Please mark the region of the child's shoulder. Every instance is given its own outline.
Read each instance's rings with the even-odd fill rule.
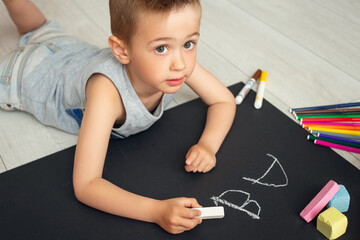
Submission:
[[[86,99],[87,101],[86,108],[87,111],[88,107],[95,109],[105,108],[115,113],[116,118],[116,122],[122,121],[125,117],[125,111],[123,103],[121,97],[117,88],[111,79],[104,75],[103,74],[95,73],[88,80],[85,91],[86,93]]]
[[[95,73],[88,79],[85,90],[87,99],[88,98],[93,96],[116,100],[121,99],[120,95],[117,88],[113,82],[110,78],[100,73]]]

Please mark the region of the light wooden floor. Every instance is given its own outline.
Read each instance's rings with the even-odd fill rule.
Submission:
[[[290,117],[288,111],[290,107],[297,107],[360,101],[360,2],[356,0],[274,0],[270,1],[264,0],[202,0],[203,16],[198,61],[228,86],[241,81],[245,82],[258,68],[268,71],[268,80],[265,98]],[[40,124],[30,115],[20,112],[6,112],[0,110],[0,172],[6,171],[76,144],[77,137]],[[67,31],[100,47],[107,47],[107,38],[109,34],[108,0],[33,0],[49,19],[55,19]],[[0,5],[0,55],[3,55],[16,47],[18,39],[16,30],[1,0]],[[178,94],[171,107],[195,98],[195,94],[185,87]],[[360,154],[337,151],[347,160],[360,169]]]

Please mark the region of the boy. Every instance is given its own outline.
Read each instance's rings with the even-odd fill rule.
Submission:
[[[74,133],[79,134],[74,163],[73,181],[74,191],[78,200],[90,206],[112,214],[149,222],[154,222],[170,233],[174,234],[189,230],[201,223],[201,219],[195,218],[201,212],[190,208],[201,207],[194,198],[179,198],[164,200],[156,200],[134,194],[120,188],[102,178],[102,173],[108,144],[110,136],[124,138],[148,128],[161,117],[164,107],[181,87],[185,83],[197,93],[209,107],[204,131],[198,143],[190,148],[185,158],[185,171],[190,172],[209,172],[215,165],[217,152],[232,124],[235,112],[235,104],[233,96],[219,81],[196,62],[196,52],[200,26],[201,10],[199,0],[110,0],[111,25],[113,36],[109,37],[109,49],[100,50],[62,32],[54,21],[47,21],[41,12],[29,0],[3,0],[21,36],[19,50],[0,61],[1,82],[0,87],[0,106],[4,109],[19,109],[31,113],[43,123]]]

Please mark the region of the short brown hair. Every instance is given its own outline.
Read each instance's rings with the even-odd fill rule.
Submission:
[[[145,13],[162,13],[166,14],[170,13],[174,9],[184,7],[191,4],[196,5],[200,7],[200,0],[109,0],[110,15],[111,25],[111,30],[112,34],[122,40],[127,44],[130,44],[131,39],[136,31],[138,22],[139,22],[141,16]]]

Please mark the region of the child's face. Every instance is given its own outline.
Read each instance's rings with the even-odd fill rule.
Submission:
[[[158,92],[173,93],[179,90],[181,86],[193,72],[196,62],[197,43],[199,38],[200,21],[201,15],[200,7],[194,6],[188,6],[184,8],[172,11],[169,15],[157,14],[148,14],[144,16],[138,26],[137,32],[133,35],[131,46],[128,50],[128,54],[130,58],[130,63],[126,66],[129,76],[134,87],[139,93],[139,89],[144,94],[153,94]]]

